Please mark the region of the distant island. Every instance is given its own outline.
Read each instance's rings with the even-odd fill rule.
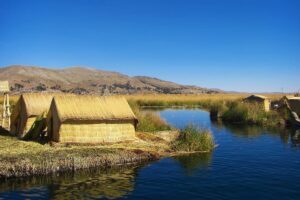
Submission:
[[[60,92],[80,94],[98,94],[102,95],[109,94],[187,94],[208,94],[221,93],[225,91],[215,89],[211,89],[195,86],[183,85],[150,77],[142,76],[135,76],[131,77],[120,73],[83,67],[71,67],[60,69],[47,68],[34,66],[14,65],[0,68],[0,80],[8,80],[10,84],[10,88],[13,93],[32,92],[39,92],[43,91],[54,92]]]

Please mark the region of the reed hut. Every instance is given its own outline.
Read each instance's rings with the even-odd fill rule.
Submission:
[[[31,129],[38,116],[41,116],[49,110],[51,102],[53,96],[49,94],[31,93],[27,93],[29,94],[22,94],[14,107],[11,118],[11,125],[10,129],[11,133],[19,137],[19,138],[23,138],[27,136],[28,133]]]
[[[271,102],[269,98],[265,96],[261,95],[252,95],[248,97],[243,100],[245,102],[251,103],[255,103],[261,105],[263,106],[261,107],[263,107],[265,111],[269,111],[270,109]]]
[[[54,97],[51,104],[47,119],[48,131],[48,135],[54,142],[71,143],[104,143],[117,142],[127,140],[131,140],[135,138],[135,130],[137,123],[137,119],[132,111],[125,98],[108,96],[109,97],[89,96],[60,96],[58,97]]]

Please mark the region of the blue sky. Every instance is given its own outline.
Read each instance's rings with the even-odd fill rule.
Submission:
[[[300,90],[300,1],[296,0],[126,0],[44,0],[0,0],[0,66],[16,64],[32,65],[57,68],[71,66],[86,66],[100,69],[116,71],[130,75],[146,75],[180,83],[227,90],[255,92],[270,92],[277,91],[292,92]]]

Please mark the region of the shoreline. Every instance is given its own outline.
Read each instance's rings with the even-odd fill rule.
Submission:
[[[137,152],[126,150],[111,149],[111,152],[101,152],[102,155],[98,157],[89,156],[85,157],[66,157],[68,158],[54,157],[56,156],[46,158],[45,161],[38,163],[28,163],[32,165],[23,166],[24,160],[17,161],[13,158],[8,158],[14,163],[6,163],[7,167],[0,170],[0,180],[5,180],[13,178],[23,178],[33,176],[47,175],[59,173],[70,172],[74,172],[78,170],[89,169],[93,168],[106,169],[117,167],[138,166],[144,163],[154,161],[160,159],[161,157],[155,154],[148,152]]]
[[[27,141],[21,141],[14,137],[7,135],[0,135],[0,180],[6,180],[12,178],[18,178],[68,172],[72,172],[83,169],[96,168],[107,169],[115,167],[136,166],[142,165],[144,163],[155,161],[167,157],[172,157],[178,155],[185,155],[195,153],[206,153],[209,151],[186,152],[180,151],[176,152],[171,149],[171,143],[170,141],[176,138],[171,136],[176,133],[172,131],[152,133],[137,132],[136,140],[123,142],[124,143],[90,145],[66,144],[53,145],[49,144],[41,144],[37,142]],[[169,138],[165,138],[167,133]]]

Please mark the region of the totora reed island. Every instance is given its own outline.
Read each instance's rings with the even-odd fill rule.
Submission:
[[[118,0],[1,0],[0,6],[0,200],[23,199],[29,200],[52,199],[119,199],[134,200],[138,199],[205,200],[294,200],[300,197],[300,14],[300,0],[153,0],[149,1],[131,0],[122,1]]]

